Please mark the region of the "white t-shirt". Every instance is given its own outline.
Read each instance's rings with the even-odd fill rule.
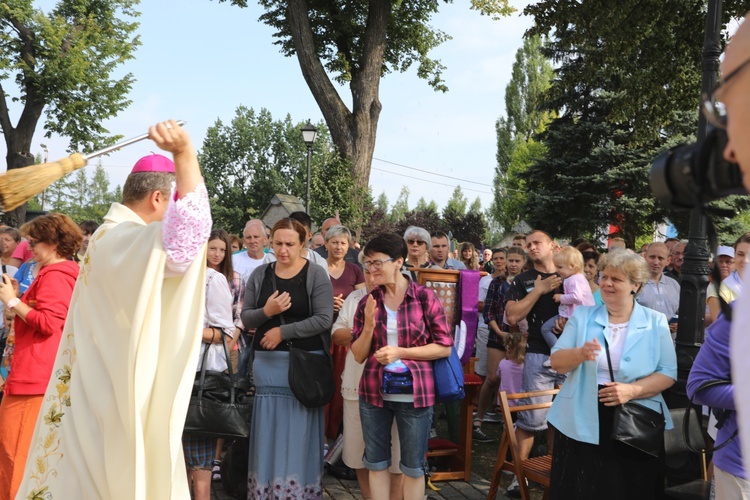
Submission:
[[[603,332],[607,340],[612,366],[612,370],[616,379],[618,373],[628,329],[629,322],[616,324],[609,323]],[[602,385],[612,382],[609,369],[609,364],[604,346],[599,353],[597,363],[597,384]]]
[[[229,337],[227,341],[229,344],[234,332],[234,326],[232,312],[232,304],[233,298],[227,281],[224,275],[208,267],[206,277],[206,293],[204,323],[204,328],[212,327],[222,330]],[[227,362],[223,343],[214,343],[209,346],[205,343],[201,343],[196,371],[201,371],[204,352],[208,346],[209,351],[206,360],[206,370],[223,371],[227,369]]]
[[[398,333],[397,312],[396,310],[392,310],[386,307],[387,319],[387,324],[386,328],[387,336],[387,346],[398,346]],[[413,394],[383,394],[383,401],[402,402],[413,402],[414,398]]]
[[[243,282],[247,283],[248,279],[254,270],[262,264],[264,263],[265,255],[259,259],[251,258],[246,251],[245,251],[232,255],[232,262],[234,271],[239,273],[242,277]]]

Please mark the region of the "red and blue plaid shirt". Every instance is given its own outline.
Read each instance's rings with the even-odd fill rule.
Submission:
[[[498,276],[492,280],[488,288],[487,295],[484,302],[485,305],[483,313],[485,323],[488,325],[494,320],[500,328],[503,329],[503,318],[505,310],[506,297],[509,286],[504,276]]]
[[[397,312],[397,321],[398,343],[399,347],[416,347],[434,343],[449,346],[454,344],[442,304],[433,291],[411,281]],[[369,403],[379,407],[383,406],[382,391],[383,365],[378,362],[374,355],[377,350],[387,345],[387,314],[384,303],[384,292],[380,287],[370,292],[377,304],[377,315],[370,352],[365,364],[359,387],[359,396]],[[435,392],[432,365],[432,361],[401,359],[412,372],[414,404],[417,408],[433,406],[435,402]],[[364,311],[367,295],[359,303],[354,318],[352,336],[355,341],[362,332],[364,324]]]

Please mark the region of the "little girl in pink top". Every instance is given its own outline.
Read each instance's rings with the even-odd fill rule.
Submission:
[[[553,330],[558,317],[570,318],[578,305],[591,306],[595,305],[590,286],[583,272],[584,263],[582,253],[575,248],[568,246],[561,249],[553,258],[558,274],[563,280],[564,293],[553,295],[554,301],[560,304],[558,311],[558,315],[551,318],[542,325],[542,335],[550,348],[555,344],[561,332],[555,333]]]
[[[500,379],[500,385],[499,390],[511,394],[521,392],[526,340],[525,336],[519,332],[509,334],[506,338],[505,344],[506,349],[505,358],[501,360],[498,366],[497,375]],[[509,400],[509,405],[512,406],[518,404],[518,400]]]

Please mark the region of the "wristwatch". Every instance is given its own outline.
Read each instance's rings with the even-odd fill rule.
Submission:
[[[21,304],[21,299],[16,297],[17,298],[14,298],[9,301],[8,302],[6,306],[8,309],[12,309],[18,305],[20,302]]]

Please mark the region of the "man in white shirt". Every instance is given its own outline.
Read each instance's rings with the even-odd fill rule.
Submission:
[[[243,282],[246,283],[252,271],[264,263],[265,254],[264,249],[266,242],[265,224],[260,219],[255,219],[247,222],[243,232],[243,241],[247,251],[238,253],[232,256],[232,262],[234,271],[239,273],[242,277]]]
[[[247,282],[253,271],[266,261],[267,254],[263,251],[267,241],[265,224],[260,219],[254,219],[247,222],[243,232],[243,242],[247,251],[232,255],[233,270],[241,275],[243,283]],[[252,342],[251,332],[243,329],[238,325],[240,329],[239,344],[238,375],[243,378],[248,375],[250,368],[250,357]],[[244,302],[244,295],[239,298],[240,304]]]

